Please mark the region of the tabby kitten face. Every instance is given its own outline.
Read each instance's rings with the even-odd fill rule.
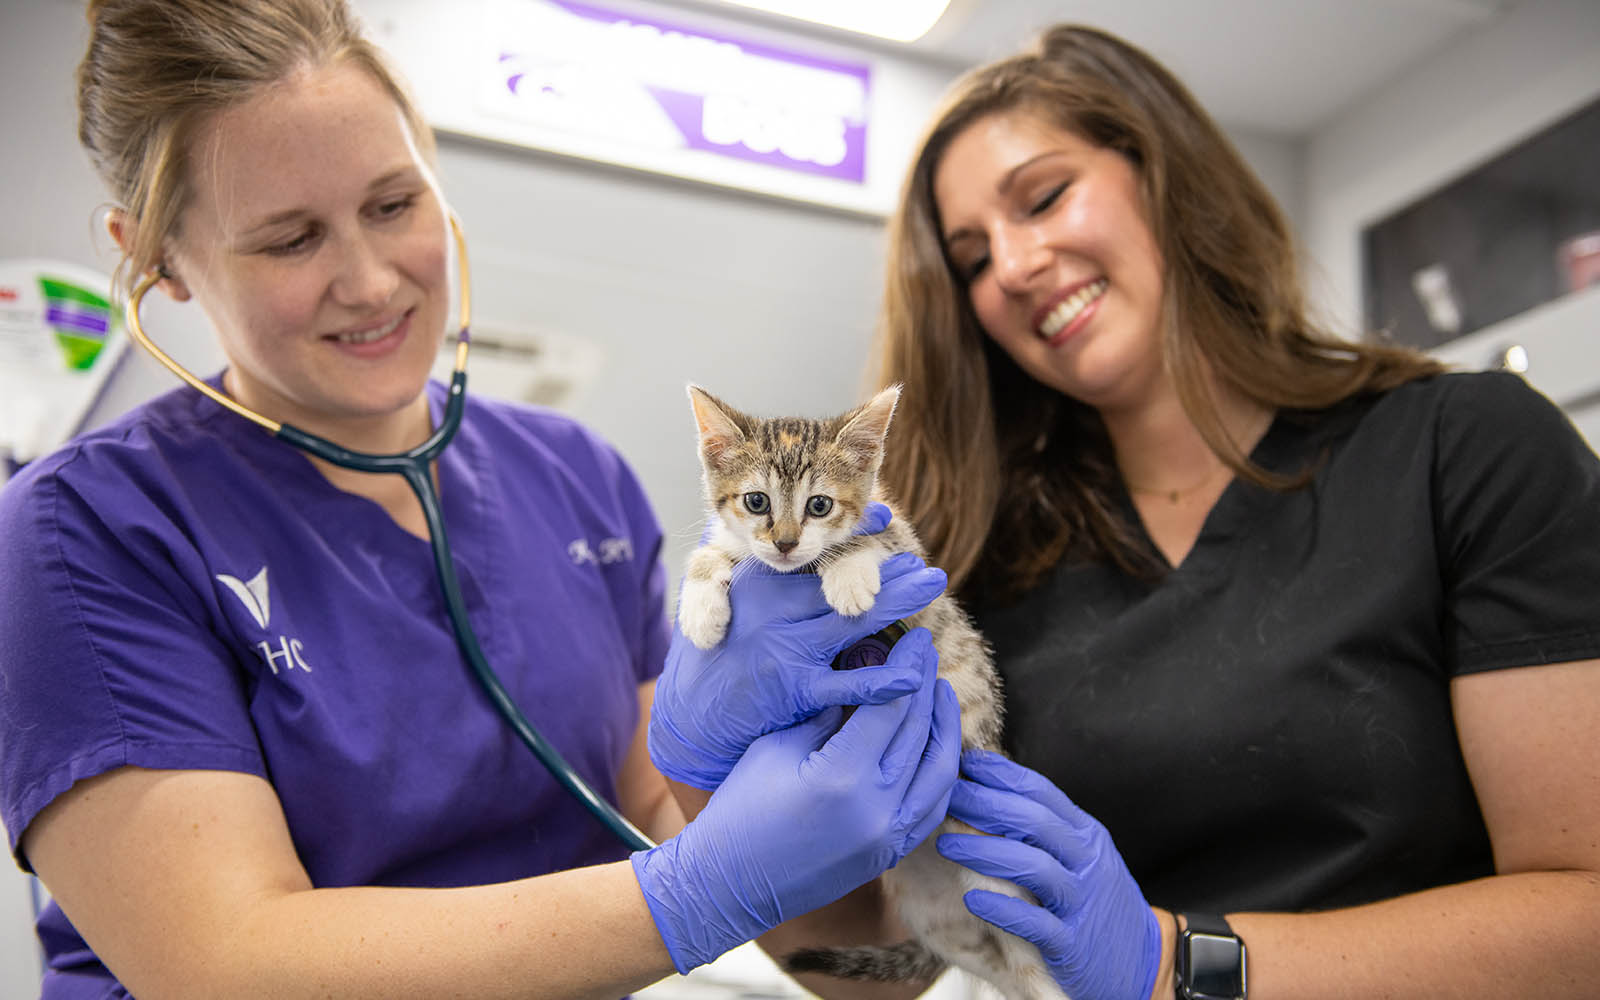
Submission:
[[[732,409],[693,385],[689,392],[700,431],[700,447],[707,503],[719,516],[733,543],[775,569],[788,572],[807,565],[851,535],[872,496],[882,455],[883,436],[899,390],[886,390],[864,406],[834,419],[756,418]]]

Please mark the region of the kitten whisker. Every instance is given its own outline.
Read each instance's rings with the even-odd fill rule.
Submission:
[[[691,522],[683,527],[666,532],[667,536],[676,541],[681,541],[693,539],[699,541],[705,538],[709,530],[708,526],[712,515],[707,514],[696,520]]]
[[[736,583],[741,576],[745,576],[759,571],[758,567],[763,565],[759,559],[752,554],[735,563],[732,570],[731,580]]]

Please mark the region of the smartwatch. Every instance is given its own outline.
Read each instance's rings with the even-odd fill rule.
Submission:
[[[1185,913],[1186,927],[1181,931],[1176,950],[1176,1000],[1245,1000],[1247,995],[1246,946],[1220,914]]]

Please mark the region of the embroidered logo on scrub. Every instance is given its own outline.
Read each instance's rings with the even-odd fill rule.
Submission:
[[[234,594],[260,628],[265,631],[269,628],[271,610],[267,569],[264,565],[249,581],[227,574],[217,574],[215,578]],[[301,669],[309,673],[312,669],[303,657],[303,645],[299,639],[279,635],[276,644],[269,640],[259,641],[253,644],[275,676],[279,673],[280,662],[285,670]]]
[[[267,629],[270,619],[270,606],[267,569],[264,565],[250,581],[242,581],[238,578],[227,574],[217,574],[216,579],[228,587],[238,598],[261,628]]]
[[[626,561],[632,558],[633,552],[631,540],[625,537],[611,537],[600,540],[597,552],[584,537],[577,539],[567,545],[567,553],[575,565],[608,565]]]

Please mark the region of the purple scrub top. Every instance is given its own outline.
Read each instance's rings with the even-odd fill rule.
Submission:
[[[300,452],[184,387],[28,466],[0,492],[0,809],[19,863],[18,839],[36,813],[75,782],[121,766],[233,770],[263,776],[277,788],[299,856],[315,885],[454,886],[504,881],[626,857],[626,850],[557,785],[498,717],[468,671],[449,626],[426,542],[404,531],[373,502],[335,489]],[[462,429],[438,462],[443,509],[467,607],[487,656],[526,715],[601,794],[614,801],[616,777],[639,721],[637,688],[660,672],[668,640],[659,526],[633,473],[613,450],[575,422],[552,412],[471,397]],[[52,903],[39,923],[49,962],[45,996],[79,995],[92,981],[101,996],[110,978]],[[428,390],[437,421],[445,388],[434,382]]]

